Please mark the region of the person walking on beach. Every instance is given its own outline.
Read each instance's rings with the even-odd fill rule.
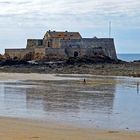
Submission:
[[[137,93],[139,93],[139,82],[137,82]]]
[[[86,84],[86,80],[84,79],[83,83]]]

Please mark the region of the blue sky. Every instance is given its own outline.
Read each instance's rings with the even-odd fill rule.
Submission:
[[[95,37],[93,36],[102,37],[108,37],[108,31],[109,21],[113,22],[112,23],[112,33],[111,35],[115,40],[116,49],[118,53],[140,53],[140,0],[56,0],[0,0],[0,53],[3,53],[5,48],[22,48],[26,47],[26,42],[27,38],[43,38],[43,36],[47,30],[58,30],[58,31],[62,30],[75,31],[79,31],[83,37]]]

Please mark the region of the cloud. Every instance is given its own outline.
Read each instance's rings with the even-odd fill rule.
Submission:
[[[10,4],[12,2],[6,1],[1,1],[0,4]]]
[[[35,12],[33,11],[37,11],[43,14],[43,13],[50,14],[60,14],[64,13],[79,14],[86,14],[90,13],[99,14],[105,14],[103,15],[110,14],[114,14],[114,13],[119,16],[121,14],[130,15],[139,14],[139,8],[140,4],[139,0],[123,0],[125,1],[119,0],[95,0],[85,0],[87,1],[79,0],[66,0],[68,1],[62,0],[57,1],[51,0],[21,0],[20,2],[17,0],[13,0],[12,2],[10,1],[2,1],[0,2],[0,6],[2,9],[0,12],[1,16],[3,14],[11,14],[9,13],[15,14],[22,13],[22,14],[26,13],[30,13],[31,14]],[[3,4],[8,5],[4,7],[3,8]]]
[[[0,17],[10,18],[10,16],[12,20],[17,20],[15,21],[19,23],[19,25],[30,25],[37,26],[42,25],[40,26],[47,24],[48,26],[51,24],[55,26],[64,26],[61,24],[66,23],[65,25],[67,25],[71,23],[78,26],[85,27],[89,26],[87,27],[101,26],[103,25],[110,20],[114,22],[117,26],[121,26],[125,24],[129,26],[129,24],[135,26],[139,27],[140,23],[140,8],[139,10],[140,5],[140,1],[138,0],[123,0],[125,1],[119,0],[86,0],[57,0],[59,1],[53,0],[19,0],[11,0],[5,0],[7,1],[2,0],[1,2],[0,0]]]
[[[140,5],[140,2],[137,0],[126,0],[122,1],[118,0],[111,1],[113,0],[99,0],[101,1],[95,0],[85,0],[87,1],[79,0],[66,0],[68,1],[62,0],[57,1],[51,0],[27,0],[21,0],[19,3],[18,0],[13,0],[12,2],[10,1],[1,1],[0,3],[0,7],[2,10],[0,11],[0,15],[4,14],[8,14],[13,13],[11,14],[23,13],[21,14],[27,13],[27,12],[31,14],[35,11],[37,11],[41,13],[54,14],[58,13],[60,14],[65,13],[80,14],[84,14],[93,13],[98,14],[102,13],[103,14],[114,13],[114,12],[118,14],[120,13],[131,14],[131,12],[137,12],[134,10],[138,10]],[[4,4],[7,6],[3,7],[3,5]]]

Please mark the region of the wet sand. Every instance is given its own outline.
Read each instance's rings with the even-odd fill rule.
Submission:
[[[113,131],[103,130],[79,128],[74,127],[66,125],[62,125],[49,122],[41,122],[26,120],[14,119],[4,118],[0,118],[0,139],[3,140],[30,140],[34,139],[41,140],[139,140],[140,138],[140,133],[138,132],[129,132],[123,131],[125,132],[117,131]]]
[[[0,80],[45,80],[54,79],[53,76],[54,75],[46,74],[41,74],[27,73],[28,74],[22,73],[0,73]]]
[[[37,80],[41,81],[50,80],[60,80],[71,79],[75,79],[73,78],[58,77],[54,76],[57,74],[46,74],[32,73],[0,73],[0,80],[7,80],[5,81],[10,80],[15,80],[13,81],[18,80],[24,80],[22,81],[27,80]]]
[[[4,117],[0,117],[0,139],[3,140],[28,140],[32,139],[45,140],[139,140],[140,138],[140,132],[132,131],[127,131],[105,130],[90,128],[83,128],[70,125],[64,123],[62,124],[57,123],[59,122],[54,122],[48,121],[45,122],[22,119],[17,119]],[[55,79],[56,80],[60,80],[63,78],[61,77],[57,77],[56,79],[55,75],[37,74],[32,74],[12,73],[0,73],[0,80],[47,80],[51,80]]]

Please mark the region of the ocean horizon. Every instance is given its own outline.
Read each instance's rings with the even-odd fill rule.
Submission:
[[[124,54],[118,53],[120,54],[117,54],[118,59],[120,59],[124,61],[131,62],[129,61],[140,60],[140,53],[136,54],[132,54],[128,53],[129,54]]]

